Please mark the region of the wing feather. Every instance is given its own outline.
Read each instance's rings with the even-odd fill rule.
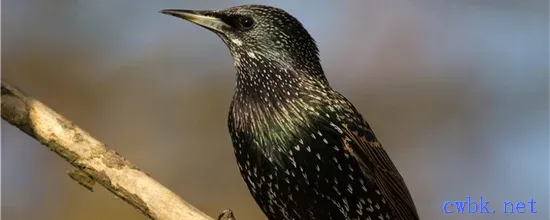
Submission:
[[[344,144],[346,148],[361,164],[365,172],[373,176],[374,181],[380,189],[382,194],[390,204],[395,212],[396,217],[403,220],[418,220],[419,218],[413,201],[410,193],[402,177],[386,152],[375,137],[373,132],[365,121],[362,126],[357,126],[348,124],[344,125],[344,131],[350,138]]]

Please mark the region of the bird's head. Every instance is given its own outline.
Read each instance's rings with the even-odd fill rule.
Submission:
[[[220,36],[227,46],[228,46],[237,66],[246,64],[246,62],[254,62],[254,60],[273,61],[279,62],[297,69],[320,69],[318,50],[315,41],[297,19],[282,9],[263,5],[243,5],[220,10],[191,10],[171,9],[161,10],[162,13],[181,18],[187,20],[210,30]]]

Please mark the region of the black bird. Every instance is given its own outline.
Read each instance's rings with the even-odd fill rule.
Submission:
[[[320,63],[318,49],[314,40],[298,20],[282,9],[261,5],[245,5],[225,9],[208,11],[169,9],[160,12],[187,20],[213,31],[222,39],[229,48],[237,71],[236,86],[229,112],[228,125],[239,169],[253,197],[266,216],[271,220],[294,219],[391,219],[412,220],[419,219],[414,203],[403,179],[367,123],[353,105],[343,96],[331,88]]]

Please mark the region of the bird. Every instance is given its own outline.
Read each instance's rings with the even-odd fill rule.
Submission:
[[[299,20],[281,8],[264,5],[241,5],[223,9],[213,10],[166,9],[159,12],[186,20],[203,27],[217,34],[228,48],[233,60],[236,73],[236,83],[229,110],[227,124],[237,164],[241,175],[257,205],[269,220],[343,219],[358,219],[379,220],[386,219],[415,220],[419,219],[411,194],[403,178],[375,135],[372,128],[349,100],[331,87],[320,62],[320,54],[316,42]]]

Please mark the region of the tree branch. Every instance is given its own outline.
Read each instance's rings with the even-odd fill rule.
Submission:
[[[13,87],[2,81],[1,90],[1,114],[2,118],[37,140],[42,144],[58,154],[79,170],[69,172],[71,178],[91,190],[94,182],[98,183],[139,210],[144,214],[152,219],[159,220],[183,220],[187,219],[200,220],[213,220],[211,218],[179,197],[125,159],[83,130],[78,127],[40,102],[25,95]]]

